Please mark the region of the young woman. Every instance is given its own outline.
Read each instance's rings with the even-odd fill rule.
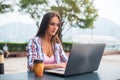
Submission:
[[[35,37],[29,41],[28,46],[28,58],[27,56],[28,62],[28,69],[31,71],[33,71],[34,67],[33,65],[34,59],[39,59],[44,61],[44,69],[62,68],[65,68],[66,66],[67,58],[65,53],[63,49],[60,41],[58,37],[58,33],[59,29],[61,26],[61,19],[58,13],[53,11],[46,13],[43,17],[41,24],[37,33]]]

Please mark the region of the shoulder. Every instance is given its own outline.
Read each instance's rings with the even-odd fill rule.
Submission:
[[[39,39],[39,37],[35,37],[37,36],[33,37],[29,40],[34,40],[34,41]]]
[[[35,47],[40,46],[41,42],[40,39],[42,38],[38,37],[34,37],[30,39],[28,43],[28,46],[32,47],[30,46],[37,46]]]
[[[59,43],[55,43],[55,47],[56,46],[58,47],[62,45]]]
[[[62,47],[63,46],[59,43],[56,43],[55,46],[56,49],[61,49]]]
[[[28,43],[29,45],[34,44],[42,43],[41,42],[41,38],[39,37],[34,37],[32,38],[28,41]]]
[[[37,36],[33,37],[28,41],[32,41],[37,42],[41,40],[41,38],[39,37],[35,37]]]

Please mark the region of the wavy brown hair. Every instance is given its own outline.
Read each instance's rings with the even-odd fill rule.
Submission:
[[[55,45],[56,41],[57,43],[61,43],[61,42],[58,36],[58,33],[61,26],[61,18],[58,12],[54,11],[49,11],[51,12],[48,12],[44,15],[40,25],[38,31],[36,35],[37,36],[42,38],[45,37],[45,33],[49,26],[50,19],[56,16],[57,16],[60,22],[60,25],[58,30],[54,36],[52,36],[51,43],[52,41]]]

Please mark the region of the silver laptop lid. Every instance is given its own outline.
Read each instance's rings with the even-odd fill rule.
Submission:
[[[101,56],[102,57],[105,46],[105,44],[98,44],[90,43],[84,44],[76,43],[78,44],[73,44],[72,47],[69,57],[65,72],[64,76],[65,74],[65,76],[78,74],[82,73],[91,72],[97,70],[101,60]]]

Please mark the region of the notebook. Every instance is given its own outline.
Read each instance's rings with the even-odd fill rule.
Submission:
[[[91,72],[96,71],[98,68],[103,54],[105,46],[105,44],[103,43],[97,44],[99,43],[85,43],[87,44],[75,43],[77,44],[73,44],[71,50],[70,54],[69,55],[67,64],[65,69],[61,68],[63,69],[59,68],[50,70],[45,70],[45,72],[50,73],[51,73],[67,76],[79,74]]]

